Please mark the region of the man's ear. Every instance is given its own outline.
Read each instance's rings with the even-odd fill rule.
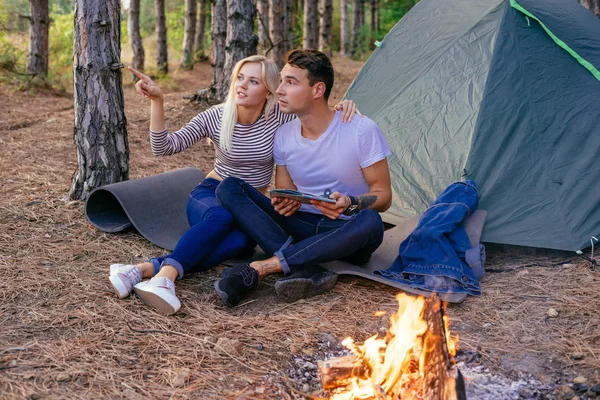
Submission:
[[[317,99],[324,96],[326,88],[326,86],[324,82],[316,82],[313,86],[313,98],[316,99]]]

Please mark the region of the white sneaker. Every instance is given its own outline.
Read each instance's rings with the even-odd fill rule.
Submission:
[[[175,287],[172,281],[165,277],[154,277],[148,281],[139,283],[134,286],[134,291],[142,300],[156,309],[161,313],[167,315],[171,315],[177,312],[181,307],[181,303],[175,293]]]
[[[136,265],[116,264],[112,264],[110,267],[110,272],[109,279],[119,298],[122,299],[130,295],[134,286],[142,281],[142,271]]]

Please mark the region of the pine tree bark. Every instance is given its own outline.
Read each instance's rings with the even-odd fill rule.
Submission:
[[[133,52],[132,67],[139,71],[143,71],[145,62],[145,53],[142,40],[140,33],[139,21],[140,11],[140,0],[131,0],[128,16],[128,29],[129,43]],[[131,78],[133,81],[137,81],[137,77],[131,73]]]
[[[217,91],[223,80],[229,78],[223,76],[223,70],[225,62],[225,51],[227,32],[227,0],[214,0],[212,7],[212,24],[213,46],[213,80],[211,86],[211,97],[216,97]]]
[[[284,34],[284,24],[285,14],[284,16],[285,4],[280,0],[269,0],[269,32],[273,45],[271,52],[271,57],[281,70],[283,66],[284,62],[283,62],[286,50],[286,46]]]
[[[293,31],[292,8],[292,0],[281,0],[284,4],[284,40],[285,38],[284,47],[284,54],[291,50],[293,46],[294,40]]]
[[[29,28],[30,38],[28,54],[27,73],[34,74],[42,77],[46,77],[48,72],[48,48],[49,44],[48,40],[49,32],[49,17],[48,0],[30,0],[30,30]]]
[[[306,49],[317,49],[319,42],[319,0],[304,0],[304,13],[303,36],[303,47]]]
[[[206,25],[207,13],[208,6],[209,2],[208,0],[198,0],[198,6],[196,24],[194,44],[194,59],[198,61],[202,61],[206,60],[206,56],[204,53],[204,41]]]
[[[167,39],[167,33],[165,11],[165,0],[155,0],[155,10],[156,20],[155,22],[157,38],[157,68],[160,73],[164,74],[168,74],[168,62]]]
[[[349,56],[348,35],[348,0],[340,0],[340,54],[343,56]]]
[[[258,41],[258,37],[253,32],[254,22],[256,10],[252,0],[229,0],[227,6],[227,34],[225,63],[223,69],[223,78],[217,88],[216,96],[217,100],[222,101],[226,99],[228,93],[230,81],[229,79],[235,65],[238,61],[251,55],[255,55]]]
[[[359,6],[358,10],[359,14],[358,13],[359,27],[362,28],[365,24],[365,0],[360,0],[359,2]]]
[[[351,57],[355,57],[355,56],[360,45],[360,27],[361,29],[360,21],[360,12],[362,5],[362,0],[353,0],[353,18],[351,38],[350,49],[350,53]]]
[[[186,70],[193,69],[193,57],[194,39],[195,39],[197,0],[185,0],[185,11],[184,34],[180,64],[180,68]]]
[[[377,19],[376,15],[378,10],[378,0],[370,0],[370,32],[371,30],[370,42],[373,43],[376,39],[377,33],[378,33],[376,28],[377,24]]]
[[[266,51],[270,48],[269,27],[269,4],[268,0],[257,0],[256,3],[257,10],[258,52],[264,55]]]
[[[320,19],[319,50],[331,58],[331,42],[332,30],[333,8],[333,0],[321,0],[321,13]]]
[[[120,0],[76,0],[75,6],[74,29],[75,38],[73,63],[74,73],[74,93],[75,116],[74,139],[76,145],[78,168],[73,177],[69,196],[73,199],[84,200],[93,189],[105,185],[127,180],[129,171],[129,154],[122,84],[120,57],[121,52],[120,35]]]
[[[580,4],[581,4],[589,10],[595,15],[600,18],[600,0],[579,0]]]

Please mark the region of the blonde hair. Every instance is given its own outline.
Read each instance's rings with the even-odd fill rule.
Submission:
[[[237,121],[237,106],[235,102],[236,93],[234,87],[239,72],[245,63],[260,63],[262,67],[262,80],[270,94],[264,105],[263,112],[265,119],[269,118],[274,107],[277,102],[276,90],[279,85],[279,70],[276,64],[271,60],[259,55],[255,55],[243,59],[237,62],[232,72],[230,79],[230,86],[226,101],[223,104],[223,111],[220,136],[220,147],[223,151],[230,152],[232,147],[232,140],[234,128]]]

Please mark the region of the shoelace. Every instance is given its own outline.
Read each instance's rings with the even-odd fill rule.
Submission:
[[[157,286],[167,289],[169,292],[174,293],[174,286],[172,282],[168,279],[167,278],[163,278],[161,283]]]
[[[252,267],[247,267],[241,271],[241,275],[243,279],[243,284],[246,286],[251,286],[254,284],[257,273]]]
[[[124,274],[130,281],[134,285],[142,281],[142,275],[140,269],[136,267],[132,267],[134,268],[131,268],[126,272]]]

